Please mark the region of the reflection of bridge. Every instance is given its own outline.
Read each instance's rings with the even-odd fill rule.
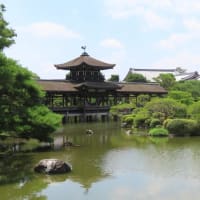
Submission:
[[[108,106],[83,106],[73,106],[71,107],[51,107],[50,109],[55,112],[64,115],[64,119],[63,117],[64,122],[70,121],[71,117],[74,117],[74,120],[75,122],[80,121],[78,122],[85,121],[92,121],[92,119],[97,120],[97,119],[101,119],[102,121],[107,120],[108,120],[110,107]]]

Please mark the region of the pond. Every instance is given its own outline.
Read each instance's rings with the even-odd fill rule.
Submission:
[[[127,134],[126,129],[121,129],[119,124],[113,123],[93,123],[91,124],[69,124],[55,134],[55,143],[54,150],[26,153],[18,153],[6,158],[0,158],[0,200],[43,200],[47,199],[52,200],[56,199],[61,200],[71,199],[76,200],[103,200],[133,200],[131,199],[144,200],[148,199],[157,200],[186,200],[191,199],[195,200],[199,199],[200,191],[200,138],[159,138],[161,139],[142,137]],[[67,174],[61,175],[43,175],[32,172],[34,165],[40,160],[46,158],[57,158],[70,163],[73,167],[73,171]],[[76,144],[81,147],[63,147],[62,144],[66,140],[70,141]],[[87,135],[85,130],[89,128],[94,131],[94,135]]]

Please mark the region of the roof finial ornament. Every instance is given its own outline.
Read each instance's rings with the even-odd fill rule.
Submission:
[[[84,50],[84,53],[86,49],[86,45],[80,47]]]
[[[82,46],[81,45],[81,49],[85,50],[84,51],[82,54],[82,56],[88,56],[88,53],[86,51],[86,45]]]

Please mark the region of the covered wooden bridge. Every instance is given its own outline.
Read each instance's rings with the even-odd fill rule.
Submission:
[[[82,55],[66,63],[54,66],[58,69],[67,70],[71,71],[66,76],[66,80],[38,80],[38,82],[46,93],[45,103],[49,108],[55,112],[60,113],[64,115],[66,120],[70,120],[73,116],[73,120],[78,121],[87,121],[92,119],[96,119],[100,118],[104,120],[108,118],[109,114],[110,106],[118,104],[120,102],[129,102],[130,98],[135,97],[137,100],[137,96],[141,94],[158,95],[163,95],[168,92],[158,84],[152,83],[123,83],[109,82],[104,80],[104,76],[102,75],[101,70],[111,69],[116,65],[103,62],[91,57],[84,51]]]

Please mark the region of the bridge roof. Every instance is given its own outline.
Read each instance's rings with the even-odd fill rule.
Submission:
[[[127,83],[99,82],[87,82],[79,83],[71,82],[64,80],[38,80],[39,85],[41,86],[43,90],[49,92],[68,93],[73,92],[77,93],[79,92],[78,88],[80,88],[83,86],[85,86],[89,88],[104,89],[109,89],[107,90],[113,89],[120,93],[124,93],[143,94],[165,94],[168,92],[162,87],[156,83]]]

